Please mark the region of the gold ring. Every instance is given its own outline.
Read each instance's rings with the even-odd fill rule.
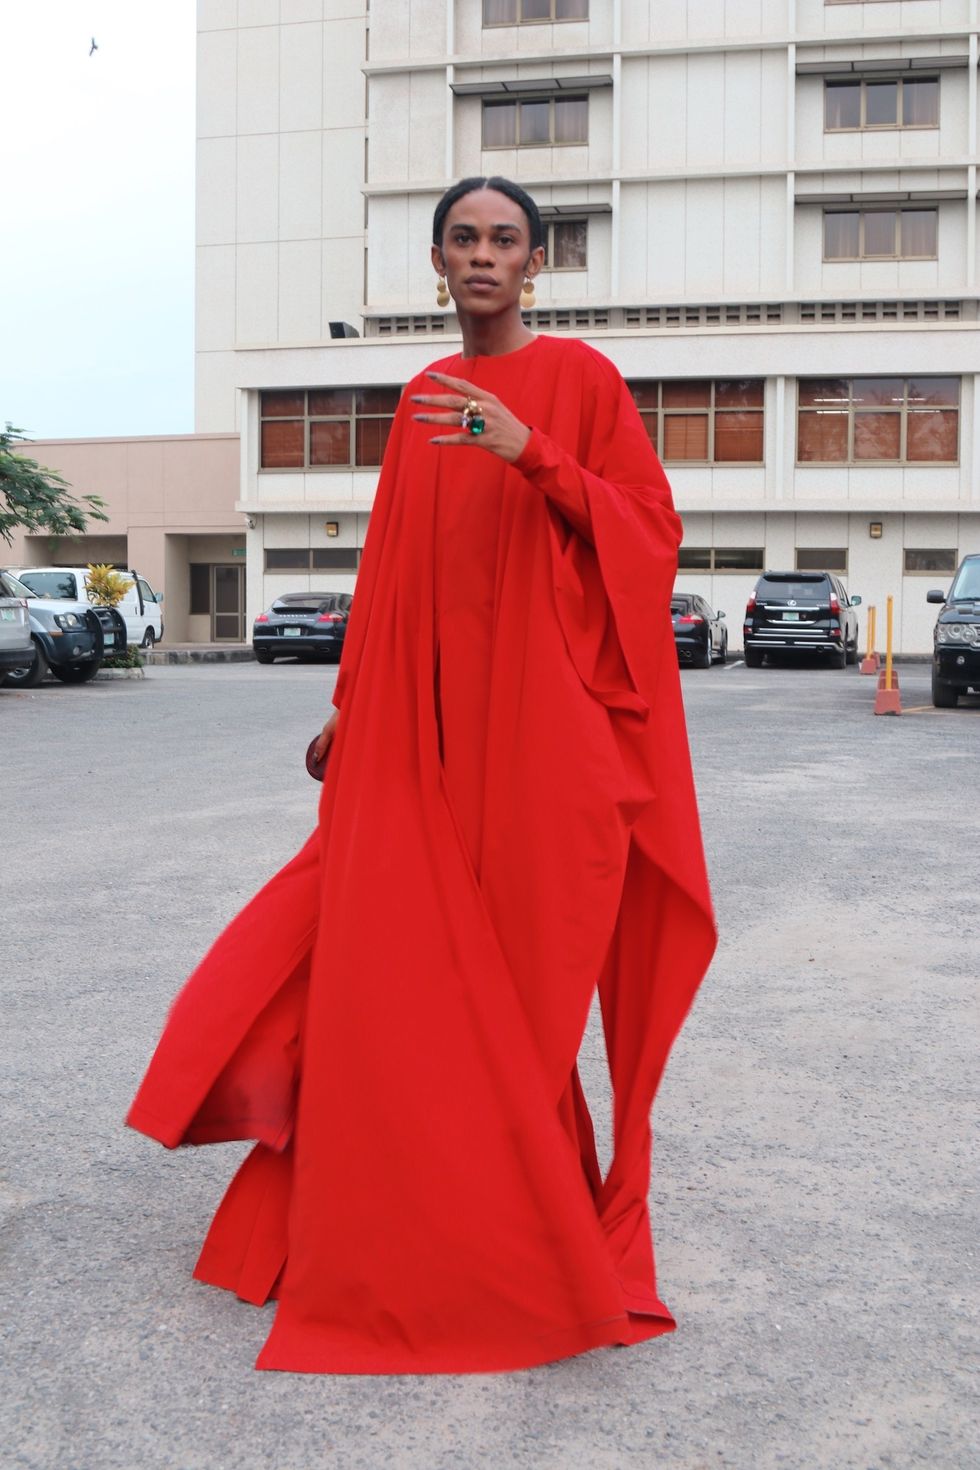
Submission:
[[[481,405],[474,398],[468,398],[461,414],[461,427],[473,435],[481,435],[485,429],[485,421]]]

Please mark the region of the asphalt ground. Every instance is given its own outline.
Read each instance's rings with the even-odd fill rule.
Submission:
[[[470,1470],[653,1467],[935,1467],[950,1470],[980,1465],[968,1371],[975,1348],[977,1201],[968,1137],[976,1068],[978,700],[947,713],[928,708],[928,668],[903,670],[901,718],[873,717],[874,680],[847,672],[793,668],[685,670],[683,680],[722,940],[719,954],[672,1058],[656,1108],[652,1210],[662,1293],[679,1318],[679,1332],[628,1351],[608,1350],[515,1375],[386,1379],[257,1374],[252,1366],[272,1316],[190,1279],[199,1244],[243,1146],[165,1152],[121,1123],[174,991],[225,922],[302,842],[315,821],[316,790],[303,769],[304,748],[326,715],[332,669],[235,664],[151,668],[145,680],[0,693],[2,1077],[0,1462],[40,1470],[313,1470]],[[591,1028],[582,1051],[585,1084],[608,1131],[601,1042]]]

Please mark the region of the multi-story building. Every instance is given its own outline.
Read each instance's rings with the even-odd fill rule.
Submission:
[[[453,316],[437,308],[429,248],[431,211],[444,188],[460,175],[506,173],[533,192],[548,222],[548,261],[528,323],[544,332],[574,332],[607,354],[627,377],[669,473],[686,527],[681,579],[727,610],[736,636],[744,598],[763,566],[833,568],[870,602],[897,596],[900,644],[908,651],[930,646],[925,586],[946,582],[959,553],[980,547],[980,324],[977,319],[978,0],[369,0],[254,0],[199,0],[197,430],[242,433],[240,511],[246,517],[249,612],[289,586],[352,584],[367,524],[381,452],[400,384],[460,341]]]

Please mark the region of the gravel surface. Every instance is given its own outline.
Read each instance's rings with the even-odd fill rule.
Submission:
[[[271,1316],[190,1279],[199,1243],[243,1146],[167,1153],[121,1123],[174,991],[225,922],[302,842],[315,821],[316,789],[303,770],[304,747],[323,721],[334,670],[283,664],[153,667],[144,681],[0,692],[0,752],[6,854],[0,868],[3,1010],[0,1056],[3,1115],[0,1461],[33,1470],[313,1470],[449,1470],[764,1467],[971,1467],[980,1464],[966,1373],[975,1344],[977,1201],[966,1143],[976,1067],[976,858],[980,700],[949,713],[928,709],[927,668],[903,671],[901,719],[873,717],[874,681],[848,671],[732,667],[682,675],[723,944],[676,1050],[657,1103],[653,1209],[661,1290],[679,1319],[678,1333],[627,1351],[612,1350],[509,1376],[371,1379],[258,1374],[251,1368]],[[590,1028],[582,1068],[601,1128],[609,1126],[601,1041]]]

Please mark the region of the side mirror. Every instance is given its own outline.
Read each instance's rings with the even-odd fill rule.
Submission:
[[[926,599],[929,604],[944,604],[946,600],[946,595],[942,590],[936,589],[932,589],[927,592]]]
[[[720,621],[726,618],[726,613],[719,610],[716,614],[716,619]]]
[[[852,606],[858,606],[862,604],[862,599],[860,595],[852,595],[850,600]]]

